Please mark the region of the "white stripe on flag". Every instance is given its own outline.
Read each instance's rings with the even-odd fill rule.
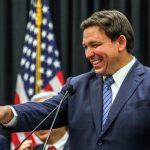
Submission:
[[[53,89],[54,91],[58,92],[62,89],[62,85],[58,77],[56,75],[49,83]]]
[[[29,101],[24,88],[24,84],[20,75],[19,73],[17,80],[17,84],[16,91],[18,93],[21,103],[24,103]]]

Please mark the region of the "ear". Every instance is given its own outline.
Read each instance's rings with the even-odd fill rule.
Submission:
[[[118,49],[120,51],[124,51],[122,50],[126,49],[127,40],[125,36],[124,35],[120,35],[117,40],[118,44],[119,44]]]

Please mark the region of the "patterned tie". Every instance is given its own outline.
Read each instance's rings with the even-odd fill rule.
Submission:
[[[110,108],[112,104],[112,92],[111,85],[114,81],[113,77],[111,76],[107,76],[105,79],[103,86],[103,115],[102,124],[102,128],[103,128],[107,118]]]
[[[58,150],[53,146],[52,146],[47,149],[49,150]]]

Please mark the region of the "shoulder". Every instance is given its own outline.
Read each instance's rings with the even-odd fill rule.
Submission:
[[[82,74],[74,77],[69,77],[67,80],[66,85],[69,86],[67,85],[72,85],[75,90],[77,91],[78,88],[78,91],[80,94],[87,93],[82,91],[87,91],[88,88],[92,88],[94,85],[98,85],[96,83],[100,84],[101,78],[101,76],[97,76],[93,70],[87,73]]]
[[[150,73],[150,67],[144,65],[140,62],[137,60],[136,61],[130,71],[132,74],[134,72],[135,73],[139,75],[139,76],[143,75],[147,76],[148,75],[149,77]]]
[[[91,71],[77,76],[71,77],[70,76],[67,80],[68,83],[68,81],[72,83],[76,82],[80,82],[80,83],[85,81],[88,80],[94,79],[97,78],[97,77],[94,71],[93,70]]]

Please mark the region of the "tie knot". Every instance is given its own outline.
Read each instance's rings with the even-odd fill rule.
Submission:
[[[106,85],[111,86],[112,83],[114,83],[114,80],[112,76],[107,76],[105,79],[105,80],[104,84],[108,84]]]

